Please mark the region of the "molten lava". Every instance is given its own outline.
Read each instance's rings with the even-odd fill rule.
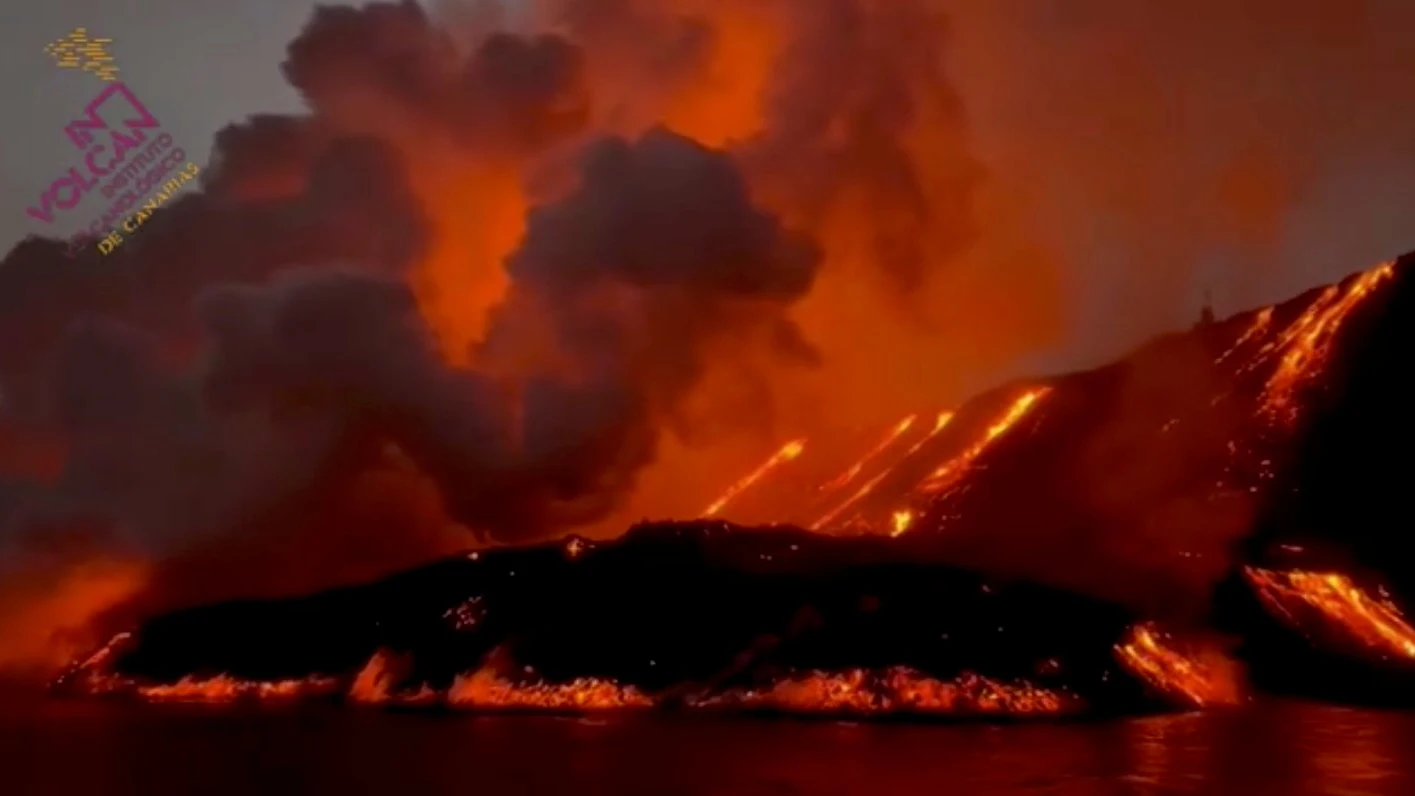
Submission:
[[[839,476],[821,487],[821,491],[829,492],[844,487],[860,474],[864,467],[872,460],[887,450],[903,435],[912,427],[918,415],[910,415],[899,422],[889,433],[886,437],[862,458]]]
[[[1266,307],[1257,313],[1253,321],[1234,344],[1215,360],[1216,365],[1222,364],[1243,348],[1264,337],[1270,329],[1274,313],[1274,307]]]
[[[894,667],[883,672],[855,669],[837,673],[813,672],[775,683],[768,688],[736,690],[696,703],[700,707],[730,707],[809,715],[849,714],[854,715],[911,714],[949,716],[1058,716],[1080,711],[1084,706],[1080,699],[1071,695],[1037,687],[1026,682],[1004,683],[966,672],[948,681],[928,677],[906,667]]]
[[[1126,669],[1147,684],[1159,695],[1194,708],[1237,703],[1241,698],[1241,692],[1234,674],[1235,666],[1220,655],[1200,656],[1181,649],[1174,638],[1164,633],[1153,623],[1143,623],[1131,627],[1123,641],[1115,647],[1117,658]]]
[[[932,495],[942,493],[961,479],[973,462],[986,452],[995,441],[1009,431],[1033,409],[1037,402],[1050,393],[1050,388],[1042,387],[1027,391],[1016,399],[1000,419],[988,427],[983,437],[962,453],[939,468],[920,485],[920,491]]]
[[[447,695],[448,704],[454,707],[482,711],[508,711],[581,712],[653,708],[654,701],[632,686],[623,686],[608,680],[587,677],[561,684],[536,683],[516,684],[500,678],[491,670],[484,668],[472,673],[457,677]]]
[[[1394,657],[1415,662],[1415,630],[1404,618],[1398,608],[1387,600],[1374,599],[1344,575],[1332,573],[1323,574],[1297,570],[1282,572],[1246,566],[1243,573],[1264,604],[1293,628],[1305,633],[1314,630],[1326,630],[1346,641],[1363,647],[1383,658]],[[1313,614],[1319,625],[1315,628],[1305,620]]]
[[[928,435],[918,441],[906,451],[904,458],[911,457],[946,428],[953,421],[955,414],[953,411],[943,411],[937,416],[935,424],[933,428]]]
[[[798,458],[804,450],[806,440],[796,440],[788,443],[756,470],[734,484],[716,501],[703,511],[702,516],[711,517],[723,510],[730,501],[759,482],[770,473],[782,465]]]
[[[313,677],[293,680],[271,681],[245,681],[224,674],[205,679],[188,676],[171,685],[138,686],[132,692],[148,702],[168,702],[226,704],[243,701],[290,701],[317,696],[329,696],[339,693],[339,683],[335,678]]]
[[[1285,353],[1264,388],[1263,410],[1269,417],[1289,423],[1296,419],[1298,407],[1294,397],[1298,389],[1325,368],[1330,357],[1333,343],[1340,328],[1353,309],[1385,282],[1394,276],[1394,263],[1385,263],[1358,276],[1343,295],[1335,285],[1327,289],[1284,332],[1276,346]]]
[[[877,475],[855,492],[845,501],[829,511],[814,522],[809,528],[814,531],[822,530],[831,523],[845,511],[872,493],[877,486],[889,475],[892,470],[887,470]]]
[[[370,659],[351,684],[348,695],[349,700],[356,703],[379,706],[395,705],[402,706],[422,706],[437,702],[438,694],[425,684],[412,692],[396,690],[413,664],[409,656],[402,656],[381,648]]]
[[[118,658],[132,648],[136,640],[132,633],[120,633],[97,651],[72,668],[56,682],[91,696],[122,696],[133,697],[149,702],[168,702],[222,704],[250,701],[268,702],[301,700],[305,698],[334,696],[341,692],[340,683],[336,678],[313,675],[305,678],[273,681],[245,680],[223,674],[210,677],[187,676],[172,684],[146,685],[134,679],[113,673],[112,669]]]

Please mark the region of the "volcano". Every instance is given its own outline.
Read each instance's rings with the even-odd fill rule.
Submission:
[[[1415,570],[1393,537],[1413,519],[1403,488],[1415,435],[1405,371],[1415,336],[1415,254],[1281,303],[1164,336],[1105,368],[1009,383],[956,407],[929,407],[848,440],[787,439],[694,520],[646,522],[610,541],[571,537],[534,545],[480,549],[376,583],[288,600],[224,603],[155,617],[79,661],[53,685],[62,693],[205,702],[323,698],[402,707],[559,711],[667,709],[837,715],[1013,718],[1108,714],[1231,704],[1258,690],[1293,692],[1340,700],[1403,701],[1415,694],[1415,633],[1397,608],[1415,590]]]

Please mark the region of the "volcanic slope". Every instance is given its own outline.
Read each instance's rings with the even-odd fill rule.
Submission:
[[[863,715],[1049,716],[1228,703],[1240,698],[1231,660],[1199,631],[1170,634],[1147,620],[1193,629],[1206,623],[1250,639],[1235,652],[1254,668],[1254,685],[1306,689],[1273,674],[1294,653],[1384,671],[1380,695],[1407,689],[1415,636],[1395,607],[1413,579],[1408,557],[1393,556],[1393,529],[1410,526],[1410,508],[1398,487],[1411,473],[1403,456],[1415,436],[1406,381],[1415,295],[1409,256],[1283,303],[1159,338],[1110,367],[1005,385],[956,408],[930,407],[848,445],[792,441],[724,493],[701,520],[643,525],[609,543],[572,538],[537,546],[484,550],[362,587],[286,601],[216,605],[156,618],[77,664],[57,683],[63,689],[204,702],[335,694],[357,702],[521,710],[671,707]],[[747,518],[761,527],[731,524],[715,517]]]

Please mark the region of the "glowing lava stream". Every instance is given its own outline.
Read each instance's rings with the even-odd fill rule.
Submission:
[[[1270,416],[1286,422],[1296,420],[1297,409],[1293,397],[1298,387],[1325,366],[1338,331],[1350,312],[1385,281],[1394,276],[1394,263],[1385,263],[1361,275],[1339,299],[1338,287],[1330,287],[1286,330],[1276,346],[1285,350],[1278,365],[1264,388],[1263,411]],[[1276,349],[1265,348],[1263,358]]]
[[[937,416],[935,425],[931,432],[925,437],[916,442],[904,455],[906,459],[916,453],[926,444],[946,428],[951,422],[956,414],[952,411],[943,411]]]
[[[942,492],[957,481],[974,461],[986,451],[993,442],[1006,433],[1030,411],[1036,403],[1052,391],[1048,386],[1026,391],[1015,400],[1003,417],[989,427],[983,438],[961,454],[943,465],[920,484],[919,491],[925,494],[935,495]]]
[[[1255,589],[1261,601],[1298,632],[1307,631],[1293,610],[1302,605],[1313,609],[1352,639],[1380,653],[1415,660],[1415,628],[1406,622],[1398,608],[1386,601],[1373,599],[1344,575],[1332,573],[1323,574],[1297,570],[1281,572],[1245,566],[1244,576]]]
[[[892,472],[892,468],[884,471],[868,482],[853,494],[845,501],[821,517],[809,527],[813,531],[819,531],[839,516],[844,511],[871,493],[878,484],[882,481]]]
[[[1182,701],[1194,708],[1201,708],[1216,704],[1234,704],[1240,700],[1239,688],[1226,671],[1217,671],[1193,659],[1166,642],[1164,634],[1152,623],[1143,623],[1130,628],[1125,639],[1114,647],[1119,662],[1129,671],[1162,695]]]
[[[868,482],[843,502],[822,516],[809,527],[812,531],[820,530],[833,521],[843,512],[873,492],[875,487],[897,468],[899,464],[907,460],[949,425],[954,416],[954,412],[947,411],[939,413],[934,427],[929,434],[916,442],[893,464]],[[894,530],[891,535],[897,536],[907,530],[907,524],[901,530],[899,516],[910,512],[896,512],[892,521]],[[899,435],[895,434],[877,450],[882,450]],[[912,425],[913,415],[910,419]]]
[[[789,442],[755,471],[731,486],[719,499],[704,510],[702,517],[710,517],[719,513],[729,502],[761,480],[764,476],[781,465],[799,457],[805,448],[805,439]]]
[[[828,492],[841,488],[849,483],[860,474],[866,464],[881,454],[894,444],[899,438],[911,428],[918,415],[910,415],[902,420],[890,431],[888,435],[869,452],[838,477],[820,487],[820,491]]]
[[[1221,364],[1237,352],[1250,343],[1266,334],[1270,328],[1274,313],[1274,307],[1267,307],[1259,311],[1253,322],[1240,338],[1226,351],[1214,361],[1216,365]]]

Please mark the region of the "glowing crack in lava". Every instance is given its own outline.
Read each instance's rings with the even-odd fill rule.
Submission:
[[[1005,683],[966,672],[951,680],[941,680],[924,675],[906,667],[895,667],[881,673],[856,668],[843,672],[813,672],[777,682],[763,689],[739,689],[696,703],[697,708],[739,708],[787,713],[832,715],[837,714],[863,715],[908,714],[960,716],[1056,716],[1076,713],[1085,707],[1081,699],[1069,694],[1038,687],[1025,682]]]
[[[1115,646],[1116,657],[1125,669],[1147,684],[1162,697],[1195,708],[1235,704],[1242,699],[1233,665],[1220,656],[1211,656],[1211,662],[1182,650],[1173,637],[1164,633],[1153,623],[1141,623],[1130,628],[1122,642]]]
[[[904,510],[893,512],[892,521],[891,535],[897,537],[907,532],[913,523],[915,516],[912,511]]]
[[[1356,306],[1394,275],[1394,263],[1385,263],[1359,276],[1342,295],[1336,286],[1327,288],[1284,332],[1275,347],[1285,352],[1264,388],[1262,410],[1267,416],[1288,424],[1296,419],[1298,408],[1294,395],[1304,383],[1324,369],[1329,359],[1333,342],[1344,321]],[[1265,349],[1265,357],[1275,349]]]
[[[1245,566],[1244,575],[1266,607],[1290,626],[1305,634],[1313,628],[1304,618],[1314,614],[1322,627],[1332,630],[1348,642],[1353,642],[1385,658],[1394,657],[1415,662],[1415,630],[1404,618],[1398,608],[1387,600],[1373,598],[1344,575],[1333,573],[1317,573],[1298,570],[1283,572]]]
[[[798,458],[804,450],[806,439],[790,441],[756,470],[734,484],[716,501],[703,511],[702,517],[713,517],[724,509],[729,502],[760,481],[768,474],[782,465]]]
[[[943,492],[956,483],[973,463],[999,438],[1010,430],[1032,410],[1037,403],[1052,391],[1048,386],[1026,391],[1014,401],[1004,415],[989,427],[982,438],[961,454],[940,467],[919,485],[919,490],[925,494],[936,495]]]
[[[447,695],[448,704],[452,707],[489,712],[503,711],[581,712],[653,708],[654,701],[632,686],[622,686],[612,681],[598,678],[582,678],[561,684],[538,683],[518,684],[504,680],[487,668],[457,677]]]

